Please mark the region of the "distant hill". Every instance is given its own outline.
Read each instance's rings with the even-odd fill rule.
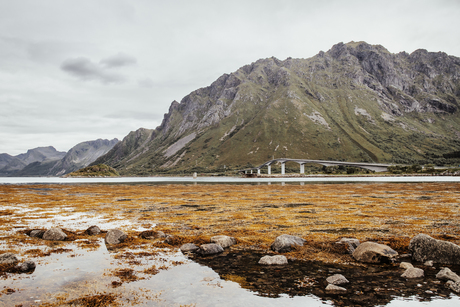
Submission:
[[[65,175],[65,177],[116,177],[120,176],[118,172],[116,170],[109,166],[102,164],[98,164],[100,165],[89,166],[70,173]]]
[[[13,157],[7,154],[0,154],[0,176],[60,176],[87,166],[99,157],[109,151],[118,141],[118,139],[108,140],[97,139],[98,140],[79,143],[67,152],[58,152],[52,147],[41,147],[29,150],[25,154],[21,154]]]
[[[460,121],[459,114],[460,92],[460,58],[440,52],[435,53],[420,49],[410,54],[403,52],[394,55],[381,45],[371,45],[364,42],[337,43],[328,51],[307,59],[288,59],[281,61],[275,58],[262,59],[245,66],[230,74],[224,74],[209,86],[192,92],[179,102],[173,101],[161,125],[154,130],[142,129],[131,133],[106,154],[97,159],[94,163],[105,163],[115,168],[123,175],[142,175],[167,172],[213,171],[259,164],[271,159],[284,157],[295,158],[368,162],[413,163],[447,163],[444,155],[460,150]]]

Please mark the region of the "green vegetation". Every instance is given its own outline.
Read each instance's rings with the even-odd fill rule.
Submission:
[[[68,174],[64,177],[117,177],[121,175],[113,168],[104,164],[99,164],[97,165],[89,166],[71,173]]]

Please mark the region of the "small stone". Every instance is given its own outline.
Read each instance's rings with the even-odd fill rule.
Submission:
[[[41,230],[35,229],[36,230],[32,230],[29,235],[31,237],[43,238],[43,236],[45,232],[45,230]]]
[[[18,262],[18,260],[16,256],[12,253],[3,253],[5,254],[0,254],[0,264],[13,264]]]
[[[224,251],[222,247],[220,245],[213,243],[209,243],[211,244],[205,244],[201,245],[199,250],[198,252],[202,255],[211,255],[223,252]]]
[[[108,244],[118,244],[123,242],[126,240],[127,236],[124,232],[118,229],[113,229],[108,231],[105,237],[105,243]]]
[[[426,261],[424,264],[425,266],[432,267],[434,263],[433,262],[431,259],[430,261]]]
[[[410,279],[415,278],[420,278],[424,276],[424,272],[422,269],[418,268],[408,268],[401,276],[401,277]]]
[[[342,294],[347,292],[347,289],[342,287],[337,286],[332,284],[330,284],[325,288],[326,292],[333,294]]]
[[[445,267],[444,267],[436,274],[436,278],[444,280],[451,280],[455,282],[460,282],[460,276],[450,270],[449,268]]]
[[[89,235],[97,235],[101,233],[101,231],[99,227],[94,225],[92,226],[90,226],[85,232]]]
[[[188,252],[194,252],[198,250],[199,249],[195,244],[191,243],[185,243],[187,244],[183,244],[180,248],[180,249],[183,253]]]
[[[147,230],[148,231],[144,231],[139,234],[139,237],[143,239],[147,239],[149,240],[162,238],[166,238],[166,234],[165,233],[161,231],[157,231]]]
[[[271,249],[274,251],[282,253],[285,252],[289,252],[293,247],[298,246],[303,246],[303,244],[307,241],[297,236],[288,235],[284,234],[277,237],[273,243],[272,242]]]
[[[413,268],[413,265],[411,263],[405,262],[401,262],[400,265],[400,267],[406,269]]]
[[[446,284],[446,286],[452,290],[457,293],[460,293],[460,282],[456,282],[449,280]]]
[[[211,242],[219,245],[223,248],[225,248],[233,245],[236,244],[236,239],[233,237],[231,237],[223,235],[218,235],[220,236],[214,236],[211,238]]]
[[[360,241],[358,239],[352,238],[343,238],[336,242],[338,244],[345,244],[347,247],[348,252],[351,254],[353,254],[353,253],[358,246],[360,245]]]
[[[28,260],[30,261],[26,261],[17,266],[17,269],[21,272],[28,272],[32,271],[36,268],[36,264],[32,261]]]
[[[286,257],[282,255],[278,255],[272,256],[266,255],[261,258],[258,263],[262,265],[283,265],[288,263],[288,261]]]
[[[58,241],[62,241],[66,239],[67,237],[67,235],[59,228],[52,228],[44,232],[42,239],[43,238],[45,240]]]
[[[349,282],[343,275],[339,274],[335,274],[327,278],[326,281],[330,284],[337,285],[349,283]]]

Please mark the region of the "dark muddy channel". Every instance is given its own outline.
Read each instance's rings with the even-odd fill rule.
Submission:
[[[196,255],[188,256],[193,260],[198,263],[209,267],[219,274],[220,278],[237,282],[244,288],[254,292],[259,296],[276,298],[286,294],[292,297],[297,296],[315,295],[325,302],[332,303],[337,306],[377,306],[386,305],[396,299],[408,299],[428,302],[434,300],[442,300],[457,297],[452,291],[445,287],[445,281],[438,280],[435,276],[442,266],[427,267],[422,264],[413,263],[415,267],[419,267],[425,270],[425,277],[416,279],[408,279],[401,277],[405,270],[399,267],[399,262],[377,265],[358,266],[354,265],[328,264],[309,261],[289,260],[288,265],[274,265],[270,266],[258,264],[259,259],[267,254],[249,251],[237,252],[228,251],[217,255],[204,257]],[[341,286],[347,289],[347,294],[331,294],[324,291],[328,284],[326,278],[335,274],[343,274],[350,282]],[[456,272],[460,272],[460,266],[445,266]]]

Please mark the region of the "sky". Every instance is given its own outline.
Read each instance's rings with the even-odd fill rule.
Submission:
[[[361,41],[382,45],[393,53],[423,49],[434,52],[442,51],[460,58],[460,0],[388,0],[384,1],[362,0],[244,0],[221,1],[193,0],[181,1],[167,0],[0,0],[0,153],[16,155],[41,146],[53,146],[60,151],[66,151],[80,142],[99,139],[122,139],[130,132],[142,127],[153,129],[159,126],[172,101],[179,101],[194,90],[208,86],[224,73],[230,73],[261,58],[275,57],[281,60],[288,58],[309,58],[321,51],[326,51],[339,42]]]

